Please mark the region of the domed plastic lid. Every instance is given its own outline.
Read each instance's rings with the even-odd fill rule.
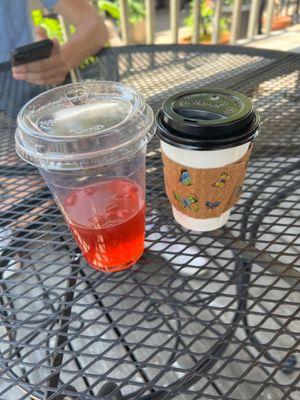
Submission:
[[[108,165],[123,159],[129,157],[151,139],[154,133],[153,124],[154,117],[151,109],[145,102],[143,96],[133,89],[122,84],[114,82],[87,81],[54,88],[34,98],[23,107],[18,115],[16,135],[16,149],[19,156],[29,163],[45,169],[78,169],[95,167],[101,165]]]
[[[176,147],[187,148],[198,150],[212,150],[236,146],[251,140],[258,134],[259,121],[259,115],[253,108],[251,101],[245,96],[237,92],[223,89],[219,89],[202,88],[195,90],[187,91],[176,94],[168,98],[163,104],[162,108],[157,115],[157,132],[162,140]]]

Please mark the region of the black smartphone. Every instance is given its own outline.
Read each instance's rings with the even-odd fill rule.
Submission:
[[[53,46],[53,41],[49,39],[46,39],[41,41],[35,42],[28,45],[22,46],[15,49],[11,52],[11,56],[12,66],[16,66],[35,61],[47,58],[50,56]]]

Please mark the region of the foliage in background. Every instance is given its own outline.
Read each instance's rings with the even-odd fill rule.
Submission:
[[[65,43],[63,36],[61,25],[58,19],[54,17],[48,16],[44,16],[42,9],[36,9],[31,11],[31,15],[34,26],[41,26],[46,31],[48,38],[52,39],[56,38],[61,45]],[[95,58],[96,57],[90,56],[81,63],[79,67],[83,68],[90,64],[94,62]],[[69,32],[71,35],[75,33],[76,29],[75,29],[74,25],[70,25]]]
[[[211,35],[212,29],[212,24],[214,13],[214,9],[215,5],[213,0],[205,0],[201,2],[200,9],[201,7],[200,13],[201,19],[200,28],[200,35],[201,39],[208,39],[209,35]],[[184,22],[185,26],[190,26],[190,27],[194,26],[194,15],[193,11],[194,7],[193,0],[190,5],[190,15],[185,18]],[[220,26],[221,32],[227,29],[228,22],[227,18],[223,17],[220,20]],[[230,1],[232,0],[227,0]]]
[[[215,0],[203,0],[201,3],[201,14],[200,12],[201,17],[200,32],[201,39],[208,39],[212,32],[212,24],[215,11]],[[185,26],[194,26],[194,17],[193,13],[194,1],[192,0],[190,4],[190,15],[184,20]],[[220,17],[220,29],[222,33],[229,30],[229,17]],[[232,6],[235,0],[222,0],[222,6]],[[243,4],[245,5],[250,3],[250,0],[243,0]]]
[[[40,9],[35,9],[34,11],[33,9],[31,14],[34,26],[41,26],[46,31],[48,38],[52,39],[55,38],[59,41],[60,45],[64,43],[63,35],[60,23],[59,23],[58,19],[49,17],[44,17],[43,15],[43,11]]]
[[[118,23],[120,22],[121,15],[120,14],[120,7],[119,0],[98,0],[98,7],[100,11],[105,13]],[[145,8],[143,0],[128,0],[129,22],[134,25],[145,18]]]

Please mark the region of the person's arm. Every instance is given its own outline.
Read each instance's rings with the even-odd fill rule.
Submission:
[[[59,0],[54,8],[54,12],[63,16],[67,23],[75,25],[76,31],[69,39],[69,41],[60,48],[68,70],[75,68],[88,56],[96,54],[108,40],[108,32],[103,20],[94,7],[90,4],[88,0]]]
[[[71,36],[66,44],[60,46],[57,40],[54,38],[54,46],[51,55],[48,59],[41,60],[18,66],[13,68],[13,75],[15,79],[22,80],[26,80],[31,83],[44,85],[47,84],[59,84],[63,82],[67,73],[72,69],[76,67],[87,57],[94,54],[101,49],[104,44],[108,39],[108,33],[104,23],[101,17],[90,3],[86,0],[58,0],[54,8],[54,12],[61,14],[66,21],[75,26],[76,32]],[[45,32],[38,26],[37,31],[38,40],[42,40],[46,37]]]

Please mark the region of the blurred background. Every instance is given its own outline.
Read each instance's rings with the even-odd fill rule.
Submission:
[[[119,46],[132,44],[197,43],[208,44],[212,43],[231,44],[288,51],[300,52],[300,25],[299,10],[300,0],[180,0],[94,0],[90,1],[104,17],[109,31],[109,41],[106,46]],[[74,28],[65,21],[67,33],[62,31],[61,22],[56,15],[47,13],[38,0],[30,0],[31,14],[34,25],[40,25],[46,29],[49,37],[57,37],[62,44],[67,36],[74,32]],[[84,61],[88,64],[92,59]]]

